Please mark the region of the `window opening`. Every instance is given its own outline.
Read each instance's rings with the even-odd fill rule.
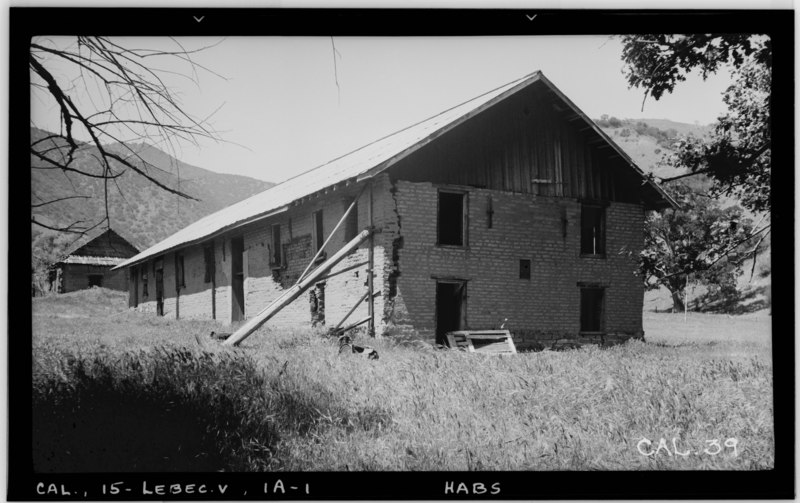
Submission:
[[[464,216],[465,202],[465,193],[460,193],[440,191],[438,198],[438,245],[457,246],[465,246],[465,220]]]
[[[519,278],[524,279],[531,280],[531,260],[527,259],[520,259],[519,264]]]
[[[581,210],[581,254],[586,255],[605,255],[605,208],[601,206],[583,204]]]

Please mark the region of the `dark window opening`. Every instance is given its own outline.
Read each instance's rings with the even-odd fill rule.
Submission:
[[[319,251],[324,243],[323,224],[323,210],[319,210],[312,213],[314,246],[314,250],[315,252]]]
[[[581,210],[581,255],[605,255],[605,208],[601,206],[589,205],[583,204]]]
[[[215,253],[213,244],[210,244],[204,247],[204,282],[208,283],[213,281],[215,273]]]
[[[345,212],[350,205],[350,204],[354,203],[352,210],[349,213],[345,222],[345,242],[348,242],[354,238],[358,232],[358,202],[353,200],[355,199],[345,200]]]
[[[580,308],[581,312],[580,327],[581,332],[602,332],[604,329],[604,288],[581,288],[581,299]]]
[[[465,242],[465,220],[464,216],[465,194],[440,191],[438,201],[438,245],[460,246],[464,246]]]
[[[142,265],[142,272],[141,276],[142,282],[142,293],[143,297],[147,297],[149,295],[148,292],[148,275],[146,265]]]
[[[273,267],[276,266],[280,266],[282,263],[282,258],[281,253],[282,249],[281,234],[281,229],[280,224],[274,224],[271,226],[272,236],[272,248],[271,252],[270,263]]]
[[[88,287],[91,288],[96,286],[97,287],[102,287],[102,282],[103,276],[99,274],[92,274],[88,275]]]
[[[531,280],[531,261],[528,259],[521,259],[519,262],[519,279],[526,279]]]
[[[176,289],[185,288],[184,260],[184,256],[180,254],[175,254],[175,261]]]

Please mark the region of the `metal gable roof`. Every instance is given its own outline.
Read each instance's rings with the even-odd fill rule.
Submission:
[[[341,182],[352,180],[360,181],[372,177],[487,108],[537,81],[541,81],[551,88],[556,89],[541,73],[537,71],[446,110],[436,115],[372,142],[362,147],[285,181],[262,192],[202,218],[151,247],[120,264],[116,268],[134,265],[154,256],[188,245],[198,243],[235,228],[288,210],[288,205],[301,198]],[[590,122],[571,102],[565,101]],[[630,161],[639,174],[643,173]],[[611,141],[604,134],[604,139]]]

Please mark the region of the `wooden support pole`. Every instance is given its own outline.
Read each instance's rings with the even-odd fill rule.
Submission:
[[[222,343],[227,346],[237,345],[272,317],[289,304],[315,283],[326,273],[373,233],[373,229],[369,228],[362,231],[335,254],[323,263],[299,283],[290,288],[263,310],[243,324],[239,329]]]
[[[356,264],[349,266],[345,268],[329,274],[323,277],[318,279],[318,283],[341,274],[345,273],[362,266],[367,265],[367,262],[361,262]]]
[[[336,332],[339,328],[352,314],[358,307],[361,303],[365,301],[369,293],[370,292],[366,292],[354,305],[350,310],[330,332]],[[373,298],[381,294],[378,292],[374,292],[372,296]]]
[[[339,322],[332,330],[332,332],[336,332],[352,314],[358,307],[366,299],[370,292],[366,292],[353,306],[348,312]]]
[[[357,203],[358,200],[366,187],[365,185],[350,205],[331,232],[326,240],[311,260],[303,272],[299,277],[296,284],[298,284],[302,281],[317,259],[322,253],[336,232],[345,220]]]
[[[371,320],[370,316],[359,321],[340,330],[339,332],[343,334],[347,331],[352,329],[366,322],[371,321]]]
[[[374,236],[371,232],[369,236],[368,247],[368,272],[367,281],[368,307],[369,324],[368,325],[368,334],[371,338],[375,336],[374,309],[374,298],[371,294],[374,290]],[[371,179],[369,182],[368,209],[368,225],[371,230],[374,224],[373,219],[373,182]]]

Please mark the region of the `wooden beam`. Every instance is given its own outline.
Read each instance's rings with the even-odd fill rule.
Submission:
[[[341,270],[334,272],[319,279],[320,282],[352,270],[367,264],[369,263],[365,261],[366,262],[361,262],[357,264],[349,266]]]
[[[366,187],[366,184],[359,193],[357,197],[352,201],[348,208],[340,219],[323,244],[316,253],[298,279],[296,284],[299,284],[319,257],[329,243],[335,233],[346,219],[350,212],[352,211],[361,195]]]
[[[317,269],[313,271],[301,282],[290,288],[281,296],[244,324],[227,339],[222,344],[226,346],[238,345],[243,340],[250,335],[272,317],[293,301],[311,286],[318,282],[318,280],[365,240],[373,234],[374,230],[367,227],[330,258],[321,264]]]

